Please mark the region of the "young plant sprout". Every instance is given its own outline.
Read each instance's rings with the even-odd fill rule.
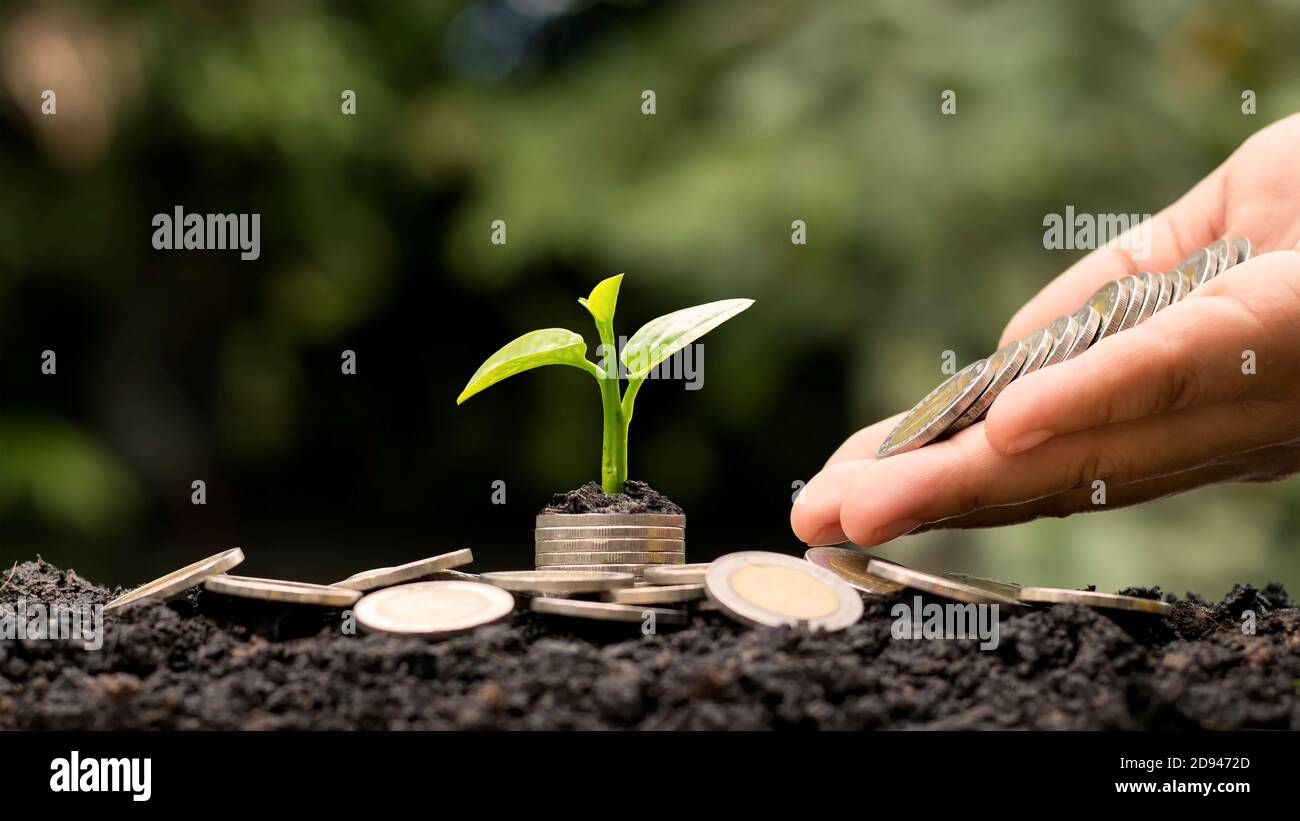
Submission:
[[[648,322],[635,333],[618,356],[612,321],[623,274],[599,282],[587,298],[578,300],[593,317],[600,338],[603,367],[586,359],[586,344],[580,334],[561,328],[540,329],[520,336],[497,351],[479,367],[457,399],[458,405],[482,390],[510,376],[544,365],[568,365],[588,372],[598,381],[603,409],[603,432],[601,484],[605,494],[621,494],[627,475],[627,440],[634,402],[639,389],[655,367],[714,328],[753,305],[752,299],[732,299],[717,301],[670,313]],[[619,361],[626,371],[627,389],[621,389]]]

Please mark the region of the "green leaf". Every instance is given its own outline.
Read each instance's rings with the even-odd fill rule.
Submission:
[[[586,308],[598,324],[603,323],[612,324],[623,274],[619,274],[601,281],[592,290],[587,299],[579,298],[578,302]]]
[[[486,360],[475,373],[457,399],[458,405],[477,393],[502,380],[521,372],[541,366],[554,364],[567,365],[589,370],[589,364],[585,358],[586,344],[580,335],[566,329],[551,328],[534,331],[523,335],[507,344]]]
[[[624,347],[621,360],[627,369],[629,379],[644,377],[660,363],[719,325],[750,307],[754,301],[750,299],[728,299],[680,310],[654,319],[637,331]]]

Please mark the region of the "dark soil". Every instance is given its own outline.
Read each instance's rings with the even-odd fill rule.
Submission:
[[[1171,619],[1116,619],[1082,607],[1062,606],[1003,617],[997,650],[980,651],[976,640],[894,640],[890,634],[892,598],[868,598],[862,622],[832,636],[785,629],[747,629],[718,614],[699,614],[689,627],[645,638],[637,625],[605,626],[518,613],[511,621],[443,642],[340,633],[340,612],[244,602],[197,592],[168,604],[145,605],[105,617],[106,635],[101,652],[63,641],[0,640],[0,728],[109,729],[639,728],[643,729],[868,728],[1212,728],[1300,728],[1300,613],[1280,585],[1261,589],[1238,585],[1222,602],[1208,604],[1196,596],[1177,604]],[[111,592],[43,562],[22,563],[0,595],[0,602],[106,602]],[[1243,635],[1239,622],[1246,610],[1255,613],[1257,634]]]
[[[684,510],[643,481],[626,480],[623,493],[612,495],[604,493],[599,484],[593,481],[573,490],[553,495],[551,502],[539,513],[548,514],[616,513],[621,514],[652,513],[680,515]]]

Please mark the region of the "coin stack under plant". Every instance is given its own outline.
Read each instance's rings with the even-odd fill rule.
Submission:
[[[669,565],[680,565],[685,563],[685,516],[669,514],[615,514],[542,514],[537,517],[535,536],[535,565],[538,570],[596,570],[631,573],[642,582],[647,568]]]
[[[1221,239],[1195,251],[1168,273],[1139,273],[1109,282],[1096,291],[1078,311],[1060,318],[1020,340],[1014,341],[984,359],[971,363],[932,391],[908,413],[881,443],[877,455],[882,458],[913,450],[942,437],[950,436],[981,420],[1001,392],[1017,378],[1077,356],[1102,339],[1132,327],[1187,297],[1193,290],[1233,266],[1250,259],[1253,244],[1246,238]]]

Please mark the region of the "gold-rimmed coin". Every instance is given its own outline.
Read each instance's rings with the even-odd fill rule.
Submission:
[[[365,592],[393,586],[427,577],[438,571],[453,569],[471,563],[473,559],[472,550],[465,548],[393,567],[381,568],[360,572],[334,584],[334,586]]]
[[[1077,325],[1079,329],[1072,344],[1064,356],[1062,361],[1072,359],[1088,349],[1096,338],[1101,319],[1100,315],[1089,305],[1084,305],[1070,317]]]
[[[1186,280],[1186,286],[1185,291],[1189,292],[1196,287],[1216,275],[1219,255],[1212,245],[1200,248],[1193,252],[1176,266],[1174,271],[1183,275]]]
[[[1172,606],[1162,601],[1100,592],[1056,588],[1026,587],[1019,591],[1020,601],[1042,604],[1073,604],[1104,609],[1111,609],[1165,616],[1172,612]]]
[[[1128,303],[1128,291],[1123,280],[1114,280],[1100,287],[1087,301],[1087,305],[1095,310],[1100,316],[1099,330],[1094,342],[1112,335],[1119,331]]]
[[[1013,340],[987,358],[987,368],[992,372],[992,376],[981,394],[951,426],[946,433],[953,434],[979,421],[1001,393],[1016,377],[1019,373],[1026,354],[1025,345],[1021,340]]]
[[[224,573],[243,562],[245,558],[241,548],[236,547],[208,557],[133,589],[114,599],[103,607],[106,612],[146,602],[166,600],[202,584],[205,579]]]
[[[1040,368],[1045,368],[1065,360],[1080,333],[1081,329],[1079,322],[1074,316],[1068,315],[1057,318],[1046,328],[1054,340],[1052,349]]]
[[[993,372],[986,360],[981,359],[967,366],[946,380],[918,403],[883,440],[876,454],[882,458],[910,451],[923,446],[946,432],[959,417],[978,399],[993,377]]]
[[[362,594],[358,591],[330,585],[323,585],[284,580],[228,575],[224,574],[206,579],[203,584],[206,591],[222,595],[284,603],[312,605],[327,607],[346,607],[360,599]]]
[[[869,572],[868,566],[872,560],[879,561],[883,560],[855,550],[833,547],[812,547],[806,551],[804,557],[806,561],[835,573],[849,585],[862,592],[873,595],[893,595],[904,589],[903,585],[875,575]]]
[[[1123,278],[1129,293],[1129,300],[1119,330],[1125,330],[1134,326],[1138,323],[1146,297],[1146,288],[1145,281],[1139,275],[1130,275]]]
[[[1055,340],[1048,328],[1043,328],[1034,332],[1022,340],[1026,353],[1020,371],[1015,378],[1019,379],[1039,369],[1043,365],[1055,344]]]

